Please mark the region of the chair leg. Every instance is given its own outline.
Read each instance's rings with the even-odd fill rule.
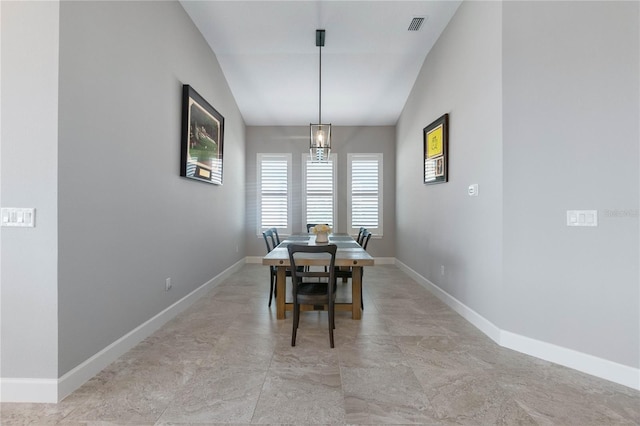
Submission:
[[[333,331],[335,327],[335,324],[334,307],[332,303],[329,303],[328,311],[328,317],[330,341],[330,347],[334,349],[334,336]]]
[[[333,325],[332,327],[335,331],[336,326],[335,328],[335,307],[334,310],[332,318],[332,323]]]
[[[270,273],[270,290],[269,301],[268,306],[270,307],[272,302],[272,298],[275,292],[274,281],[274,274],[272,273]]]
[[[298,303],[294,300],[293,319],[292,323],[293,323],[292,336],[291,347],[295,346],[296,340],[297,330],[299,322],[299,307]]]
[[[360,293],[361,299],[361,309],[364,310],[363,299],[363,268],[361,268],[361,289]]]

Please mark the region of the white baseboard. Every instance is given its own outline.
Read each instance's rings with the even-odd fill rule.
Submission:
[[[640,391],[640,370],[591,355],[510,332],[502,329],[500,342],[501,346],[570,368],[635,389]]]
[[[201,297],[243,266],[247,261],[243,258],[187,295],[91,357],[58,379],[38,379],[0,378],[0,402],[22,402],[55,403],[59,402],[87,381],[173,318],[190,306]]]
[[[520,335],[501,329],[485,318],[434,284],[400,261],[396,259],[395,264],[404,272],[420,284],[494,341],[501,346],[507,348],[592,375],[603,379],[629,387],[640,391],[640,369],[624,365],[591,355]]]

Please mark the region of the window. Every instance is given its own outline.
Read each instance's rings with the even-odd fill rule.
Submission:
[[[313,162],[310,154],[303,154],[302,158],[303,182],[303,227],[308,223],[324,223],[328,224],[335,229],[336,223],[336,154],[331,154],[327,162]]]
[[[373,235],[381,236],[383,232],[383,153],[376,154],[348,154],[348,233],[357,234],[360,227],[366,227]]]
[[[257,160],[258,216],[258,234],[260,234],[266,229],[275,227],[281,232],[285,234],[291,234],[291,220],[290,216],[291,208],[291,174],[292,154],[262,154],[258,153]]]

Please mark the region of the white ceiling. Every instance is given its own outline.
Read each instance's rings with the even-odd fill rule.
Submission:
[[[322,52],[322,121],[336,125],[395,125],[427,54],[462,1],[204,1],[182,0],[182,5],[215,53],[247,125],[305,125],[318,122],[319,49],[315,44],[315,29],[326,29],[326,40]],[[413,17],[426,17],[420,31],[407,31]]]

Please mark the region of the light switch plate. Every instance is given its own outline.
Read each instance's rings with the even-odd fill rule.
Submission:
[[[0,208],[1,226],[3,227],[35,227],[35,208]]]
[[[576,227],[574,226],[589,227],[597,227],[598,225],[597,210],[567,210],[567,226]]]
[[[478,196],[478,184],[473,184],[468,186],[468,195],[471,196]]]

